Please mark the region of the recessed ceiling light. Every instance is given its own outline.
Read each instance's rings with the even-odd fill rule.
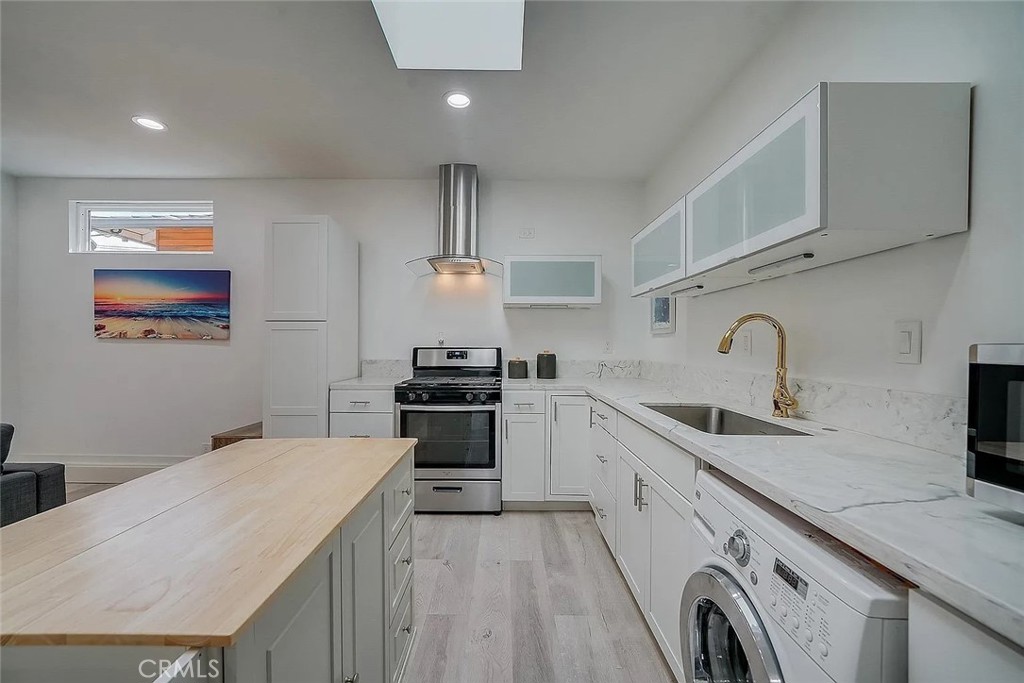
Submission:
[[[466,108],[470,105],[471,101],[470,97],[465,92],[459,91],[453,91],[446,93],[445,100],[449,106],[458,109]]]
[[[132,121],[139,126],[150,130],[159,131],[163,131],[167,129],[166,124],[149,116],[137,115],[132,117]]]

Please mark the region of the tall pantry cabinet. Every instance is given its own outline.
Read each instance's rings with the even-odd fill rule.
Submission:
[[[267,228],[265,254],[265,328],[266,340],[263,409],[263,433],[265,438],[310,437],[327,437],[329,383],[358,375],[358,242],[328,216],[293,216],[272,221]]]

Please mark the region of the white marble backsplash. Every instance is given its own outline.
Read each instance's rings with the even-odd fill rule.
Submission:
[[[865,386],[795,377],[789,377],[789,384],[800,404],[797,414],[808,419],[962,457],[966,444],[966,398]],[[664,384],[684,386],[689,389],[721,397],[725,400],[763,410],[772,410],[771,396],[775,379],[774,374],[745,372],[644,361],[641,365],[640,377]]]
[[[636,379],[640,378],[641,368],[641,361],[637,360],[558,360],[557,365],[557,376],[565,378],[578,378],[585,377],[601,379],[614,378],[625,378]]]
[[[797,414],[808,419],[945,453],[963,456],[966,442],[966,398],[864,386],[790,376],[789,384],[800,403]],[[727,370],[671,363],[625,359],[583,360],[557,359],[558,378],[625,379],[648,379],[667,386],[677,386],[721,398],[725,401],[767,411],[772,410],[771,398],[775,374]],[[404,379],[413,375],[409,359],[366,359],[361,362],[362,377]],[[528,377],[536,378],[536,359],[528,358]]]
[[[405,379],[412,376],[412,365],[410,360],[406,359],[365,359],[361,361],[361,377],[397,379]]]

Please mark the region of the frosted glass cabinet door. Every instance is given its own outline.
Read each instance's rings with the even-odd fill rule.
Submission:
[[[685,197],[681,199],[631,239],[632,265],[632,296],[638,296],[682,279],[685,275],[684,246],[684,213]]]
[[[506,306],[589,306],[601,304],[601,255],[570,255],[564,256],[540,255],[535,256],[510,256],[505,259],[504,288],[504,302]]]
[[[821,115],[819,107],[825,86],[821,84],[781,116],[690,192],[685,199],[687,276],[692,276],[804,234],[822,225],[820,194],[822,186],[820,162],[821,136]]]

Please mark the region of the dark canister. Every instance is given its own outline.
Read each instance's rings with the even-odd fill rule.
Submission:
[[[526,379],[528,376],[528,365],[527,361],[516,357],[508,361],[507,379]]]
[[[537,378],[542,379],[554,379],[556,376],[556,354],[546,350],[537,355]]]

